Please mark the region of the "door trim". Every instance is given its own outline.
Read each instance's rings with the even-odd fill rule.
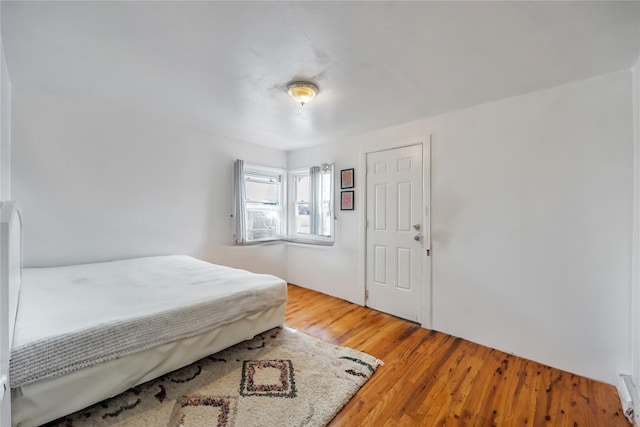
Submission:
[[[366,236],[367,218],[367,197],[366,193],[367,183],[367,154],[394,149],[417,145],[422,145],[423,161],[423,195],[422,222],[425,226],[425,237],[422,267],[423,271],[421,314],[423,328],[432,329],[432,258],[433,254],[431,250],[431,204],[430,193],[431,185],[431,137],[429,133],[424,139],[411,142],[393,142],[363,147],[361,154],[361,167],[363,177],[362,204],[365,208],[361,209],[361,247],[359,265],[359,280],[363,304],[366,305],[366,268],[367,246]],[[430,256],[426,256],[427,248],[431,252]]]

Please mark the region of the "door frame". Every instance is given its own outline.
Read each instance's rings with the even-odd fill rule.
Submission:
[[[431,248],[431,201],[430,197],[431,181],[431,134],[421,139],[411,141],[403,140],[368,146],[363,147],[361,155],[361,169],[363,173],[364,186],[362,190],[362,198],[361,221],[363,225],[361,235],[361,243],[362,247],[360,263],[360,279],[362,299],[366,307],[366,285],[367,273],[366,269],[367,249],[367,208],[367,154],[411,146],[422,145],[423,165],[422,169],[423,181],[423,188],[422,224],[424,224],[424,239],[422,263],[422,276],[421,327],[432,329],[432,258],[433,254]],[[430,255],[426,256],[429,249]]]

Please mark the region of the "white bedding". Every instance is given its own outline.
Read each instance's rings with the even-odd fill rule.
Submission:
[[[271,275],[258,275],[241,270],[215,265],[184,256],[165,256],[68,267],[33,269],[25,269],[23,273],[20,305],[16,325],[11,363],[11,388],[58,376],[178,339],[198,334],[234,321],[248,314],[281,304],[286,301],[286,282]]]

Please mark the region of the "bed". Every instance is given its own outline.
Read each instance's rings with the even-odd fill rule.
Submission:
[[[22,217],[14,202],[5,202],[0,208],[0,256],[2,336],[6,336],[2,358],[2,379],[10,388],[2,398],[1,427],[8,426],[7,411],[11,411],[11,425],[23,427],[36,426],[78,410],[183,366],[284,323],[287,292],[285,282],[279,278],[216,265],[181,255],[142,258],[102,263],[50,268],[22,268]],[[10,364],[5,363],[10,352]]]

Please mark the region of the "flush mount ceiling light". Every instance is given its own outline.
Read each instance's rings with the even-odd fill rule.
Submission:
[[[287,89],[289,95],[303,106],[314,98],[318,91],[318,87],[311,83],[302,81],[298,81],[288,84]]]

